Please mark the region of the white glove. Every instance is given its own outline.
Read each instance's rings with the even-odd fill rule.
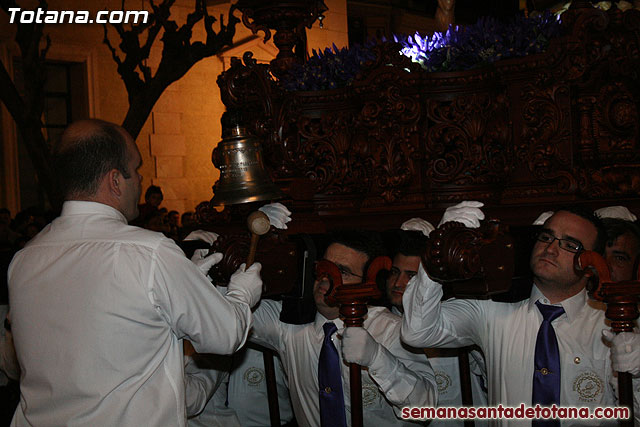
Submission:
[[[602,333],[605,341],[611,345],[611,354],[612,366],[615,371],[622,372],[629,372],[635,377],[640,376],[640,334],[633,332],[624,332],[617,334],[609,330],[604,329]]]
[[[260,299],[262,291],[262,281],[260,275],[261,265],[259,262],[255,262],[245,271],[245,263],[242,263],[238,269],[232,274],[228,287],[227,296],[237,297],[242,301],[246,303],[251,307],[257,304]]]
[[[212,266],[213,266],[220,262],[223,258],[223,254],[217,252],[207,256],[205,255],[210,251],[207,249],[196,249],[192,257],[191,256],[191,261],[208,277],[208,273]]]
[[[480,221],[484,219],[486,215],[479,209],[485,205],[481,202],[475,201],[464,201],[456,205],[447,208],[438,226],[439,226],[445,223],[454,221],[462,223],[469,228],[478,228],[480,225]]]
[[[186,236],[183,240],[186,241],[200,240],[205,242],[211,245],[217,240],[219,234],[203,230],[194,230]]]
[[[280,203],[271,203],[257,209],[267,215],[268,219],[269,217],[270,224],[279,229],[287,229],[286,223],[291,221],[290,215],[292,214],[285,206]]]
[[[403,230],[412,231],[421,231],[424,235],[428,237],[430,233],[434,230],[434,226],[429,222],[423,219],[419,218],[413,218],[406,221],[399,227]]]
[[[533,225],[543,225],[546,221],[548,219],[554,214],[554,211],[546,211],[541,214],[538,217],[532,224]]]
[[[630,221],[637,221],[637,216],[630,212],[629,209],[623,206],[611,206],[607,207],[601,208],[593,212],[600,218],[616,218],[625,220]]]
[[[361,327],[345,327],[342,337],[342,349],[343,359],[350,363],[355,363],[362,366],[370,366],[376,357],[379,350],[380,344],[370,335],[368,331]]]

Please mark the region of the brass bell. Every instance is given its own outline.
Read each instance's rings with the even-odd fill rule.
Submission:
[[[220,171],[220,178],[213,187],[214,195],[210,203],[214,206],[229,205],[282,198],[286,195],[273,183],[264,167],[262,152],[262,146],[259,140],[248,133],[243,125],[235,124],[228,127],[223,126],[223,139],[213,151],[212,156],[212,162]]]

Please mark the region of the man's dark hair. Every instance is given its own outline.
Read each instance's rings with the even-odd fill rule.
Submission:
[[[127,180],[131,175],[127,169],[129,155],[126,137],[117,125],[99,120],[92,120],[93,125],[90,131],[73,133],[71,137],[63,135],[61,142],[54,148],[53,160],[62,188],[65,198],[78,195],[94,195],[97,191],[101,178],[113,169],[117,169]]]
[[[601,219],[591,210],[581,206],[570,205],[559,207],[555,212],[565,211],[580,217],[588,221],[593,224],[597,231],[596,239],[594,245],[593,251],[604,255],[605,246],[607,239],[607,237],[604,225]]]
[[[616,239],[621,236],[628,233],[634,237],[640,248],[640,227],[636,224],[630,221],[618,218],[603,218],[602,221],[607,235],[607,239],[606,243],[607,247],[612,246]]]
[[[347,247],[362,253],[368,256],[368,259],[364,266],[363,271],[365,274],[372,260],[379,256],[386,255],[386,252],[382,237],[377,231],[351,230],[342,230],[330,233],[329,236],[327,247],[334,243],[343,245]]]
[[[148,200],[149,197],[154,194],[158,194],[162,197],[164,196],[160,187],[155,185],[150,185],[147,189],[145,193],[145,200]]]
[[[428,239],[421,231],[409,230],[397,230],[397,247],[394,255],[399,254],[406,256],[422,256],[426,248]]]

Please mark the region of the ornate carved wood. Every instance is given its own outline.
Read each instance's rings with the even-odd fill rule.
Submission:
[[[256,250],[255,261],[262,263],[261,275],[265,283],[263,295],[267,297],[289,293],[293,290],[300,279],[300,273],[299,252],[295,242],[276,232],[271,232],[261,238]],[[243,262],[247,260],[250,244],[250,234],[247,230],[243,232],[222,232],[213,245],[211,251],[224,253],[224,257],[221,262],[213,267],[209,273],[214,283],[228,283],[231,276]]]
[[[485,200],[491,215],[514,225],[530,224],[539,212],[566,202],[578,202],[597,207],[620,203],[636,209],[640,206],[640,124],[640,12],[586,8],[574,8],[563,14],[564,36],[553,40],[546,53],[502,61],[486,67],[463,72],[427,73],[398,52],[398,46],[391,44],[379,46],[376,60],[370,62],[350,87],[322,92],[284,92],[266,66],[256,64],[249,55],[233,63],[219,78],[223,101],[229,110],[242,110],[250,129],[264,141],[266,167],[292,200],[286,201],[297,217],[290,232],[331,229],[355,225],[380,229],[397,227],[403,220],[418,215],[435,222],[443,207],[465,199]]]
[[[514,245],[512,239],[506,234],[507,230],[496,221],[484,222],[481,227],[477,229],[466,228],[463,224],[456,222],[449,222],[441,225],[430,234],[426,250],[422,257],[422,264],[430,277],[444,285],[446,293],[458,297],[464,297],[487,298],[493,294],[507,292],[511,286],[512,278],[514,274]]]
[[[264,42],[268,41],[271,37],[270,28],[276,30],[273,40],[279,51],[275,59],[271,61],[271,68],[274,75],[279,76],[297,62],[301,62],[305,59],[306,51],[306,36],[305,27],[310,28],[315,21],[328,9],[323,1],[297,0],[289,0],[284,2],[256,0],[240,0],[233,6],[242,12],[242,21],[255,35],[259,30],[265,33]]]

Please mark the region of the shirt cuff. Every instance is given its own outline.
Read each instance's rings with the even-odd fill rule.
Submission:
[[[383,346],[379,344],[378,349],[371,364],[368,368],[370,377],[373,379],[389,401],[396,405],[401,405],[414,388],[416,379],[405,374],[401,368],[399,360]]]

